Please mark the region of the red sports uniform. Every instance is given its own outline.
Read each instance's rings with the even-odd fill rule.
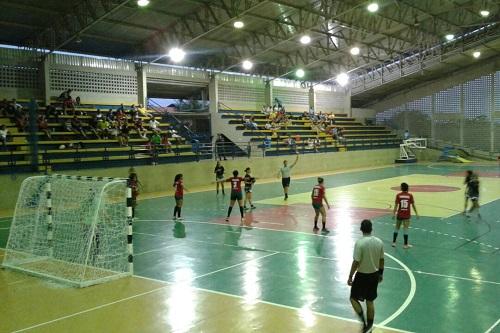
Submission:
[[[397,219],[403,220],[410,219],[411,215],[411,206],[414,202],[413,195],[407,192],[400,192],[400,193],[396,195],[395,204],[398,208],[397,215]]]
[[[316,185],[313,187],[312,196],[312,200],[313,204],[321,205],[323,201],[325,194],[325,190],[324,186],[320,185]]]
[[[227,180],[229,182],[231,182],[231,191],[236,192],[241,192],[241,183],[245,180],[241,177],[232,177]]]
[[[182,198],[183,196],[184,187],[183,189],[183,183],[180,179],[179,181],[176,181],[174,185],[175,187],[175,197],[178,198]]]

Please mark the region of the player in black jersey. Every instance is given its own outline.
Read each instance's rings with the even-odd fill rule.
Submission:
[[[255,178],[251,176],[251,170],[248,166],[245,170],[245,176],[243,177],[244,181],[244,189],[245,193],[244,208],[245,210],[249,209],[246,204],[247,204],[247,200],[250,205],[250,209],[254,209],[257,208],[253,205],[252,198],[252,192],[253,186],[256,180]]]
[[[216,190],[218,195],[219,193],[219,184],[222,190],[222,194],[225,195],[224,186],[225,179],[224,178],[224,168],[220,163],[218,160],[215,168],[214,171],[214,172],[216,176]]]
[[[480,206],[479,205],[479,180],[477,175],[472,170],[468,170],[466,174],[466,178],[464,183],[466,184],[466,197],[465,202],[464,213],[467,217],[471,217],[468,215],[477,209],[477,214],[480,219],[481,217],[479,210]],[[471,208],[467,212],[467,207],[468,199],[470,199],[472,204]]]

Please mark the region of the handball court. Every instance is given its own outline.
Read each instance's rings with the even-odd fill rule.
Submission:
[[[313,233],[313,210],[310,203],[310,191],[316,183],[316,177],[292,177],[289,200],[284,202],[280,180],[259,182],[259,172],[255,170],[254,204],[258,207],[247,214],[246,223],[241,227],[238,209],[234,209],[229,223],[224,221],[230,196],[216,196],[215,190],[185,193],[183,211],[185,232],[171,220],[174,200],[169,196],[140,200],[137,212],[137,220],[134,225],[135,276],[82,289],[70,288],[6,270],[0,270],[0,332],[24,331],[39,332],[360,332],[361,328],[348,301],[350,290],[346,283],[351,265],[354,242],[360,237],[359,222],[366,217],[374,222],[374,234],[384,241],[386,254],[384,279],[376,303],[375,332],[500,332],[500,168],[496,165],[419,164],[326,174],[327,197],[332,207],[328,212],[329,235]],[[391,247],[393,227],[391,216],[394,198],[402,181],[409,182],[421,219],[413,218],[408,241],[415,247],[404,250],[401,229],[396,249]],[[464,173],[469,167],[479,173],[481,185],[481,218],[462,216],[464,197]],[[11,218],[0,218],[0,246],[5,247]],[[164,179],[166,189],[170,187],[170,179]],[[189,189],[189,178],[184,182]]]

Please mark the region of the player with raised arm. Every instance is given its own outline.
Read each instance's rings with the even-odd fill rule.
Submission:
[[[181,214],[181,210],[183,203],[183,198],[184,190],[189,191],[184,187],[183,180],[183,175],[181,174],[177,174],[174,179],[173,187],[175,188],[175,193],[174,197],[175,197],[176,204],[174,208],[174,213],[173,220],[182,220]]]
[[[396,218],[396,222],[395,229],[393,233],[393,240],[392,247],[396,247],[396,241],[401,224],[403,224],[404,232],[404,248],[407,249],[411,247],[408,243],[408,231],[410,223],[411,211],[412,206],[417,218],[419,217],[414,201],[413,195],[407,191],[410,189],[408,184],[403,182],[401,185],[401,192],[396,195],[395,204],[393,211],[393,219]]]
[[[279,169],[278,176],[278,177],[281,176],[283,189],[284,191],[284,200],[288,200],[288,191],[290,184],[290,176],[292,168],[297,164],[299,157],[298,153],[294,162],[291,166],[288,166],[288,161],[286,160],[283,161],[283,166]]]
[[[322,233],[327,233],[330,231],[326,227],[326,211],[323,205],[323,201],[330,210],[330,206],[327,200],[324,185],[323,187],[324,180],[322,177],[318,177],[318,184],[314,186],[311,194],[312,204],[315,211],[314,226],[313,230],[315,231],[319,230],[317,224],[320,213],[322,217]]]
[[[227,216],[225,220],[228,221],[232,211],[235,201],[237,201],[240,209],[241,219],[242,224],[244,221],[244,213],[241,183],[245,180],[238,176],[238,171],[234,169],[233,173],[233,177],[228,178],[226,181],[231,183],[231,187],[230,204],[228,209]]]
[[[250,205],[250,209],[254,209],[257,208],[253,205],[252,198],[252,194],[253,186],[256,180],[251,174],[251,170],[248,166],[245,170],[245,176],[243,177],[244,181],[244,188],[245,194],[244,205],[244,209],[247,210],[247,201]]]

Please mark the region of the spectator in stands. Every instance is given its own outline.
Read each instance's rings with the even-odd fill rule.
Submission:
[[[137,110],[142,116],[146,116],[150,117],[152,116],[147,110],[147,109],[140,104],[139,104],[137,108]]]
[[[118,109],[115,115],[115,119],[121,124],[125,123],[127,118],[125,112],[120,109]]]
[[[277,110],[278,111],[282,109],[283,107],[282,101],[279,98],[275,97],[274,100],[273,110]]]
[[[226,150],[224,137],[219,133],[215,142],[216,154],[220,161],[223,157],[224,160],[227,160],[225,153]]]
[[[116,111],[110,108],[108,111],[107,115],[106,116],[108,120],[110,123],[115,120]]]
[[[314,117],[315,111],[313,107],[310,107],[309,109],[308,116],[310,119]]]
[[[288,148],[289,148],[291,152],[295,153],[297,152],[297,148],[295,139],[294,138],[290,136],[285,140],[285,144],[286,142]]]
[[[403,138],[404,136],[404,140],[408,140],[410,137],[410,135],[409,130],[405,130],[404,133]]]
[[[98,110],[97,108],[97,111],[94,117],[96,121],[97,122],[102,119],[104,118],[104,116],[99,108]]]
[[[81,104],[81,100],[79,96],[77,96],[75,100],[75,104],[76,106],[80,106]]]
[[[119,133],[118,137],[118,141],[121,147],[122,146],[128,146],[129,140],[129,136],[130,130],[127,123],[126,122],[122,124],[121,124]]]
[[[15,120],[16,126],[19,132],[23,132],[25,131],[28,124],[28,118],[26,112],[23,111],[21,107],[21,109],[17,109],[16,107],[15,116]]]
[[[39,114],[37,121],[37,125],[39,130],[44,133],[49,140],[52,139],[48,123],[46,118],[45,115],[41,114],[40,116]]]
[[[75,112],[74,102],[71,96],[72,90],[70,89],[67,90],[61,93],[58,99],[62,104],[63,108],[63,114],[66,114],[66,111],[68,108]]]
[[[122,102],[118,108],[117,107],[117,112],[121,112],[125,113],[125,109],[123,104]]]
[[[103,119],[98,120],[97,125],[97,131],[99,135],[100,138],[106,139],[110,136],[109,127],[109,123],[107,119],[103,118]]]
[[[160,123],[152,116],[151,115],[149,123],[149,127],[152,132],[158,132],[160,131],[159,127]]]
[[[117,139],[119,135],[119,132],[120,126],[118,122],[119,121],[113,120],[110,124],[109,128],[110,130],[110,134],[113,138]]]
[[[7,145],[6,147],[8,132],[8,130],[7,130],[5,125],[0,125],[0,141],[2,144],[3,149],[6,149]]]
[[[338,139],[341,143],[345,144],[344,129],[345,128],[339,127],[337,134]]]
[[[171,153],[172,151],[172,145],[169,140],[168,133],[163,133],[161,136],[161,146],[165,148],[166,153]]]
[[[7,108],[7,115],[15,120],[17,118],[23,113],[23,106],[18,103],[17,103],[16,99],[12,99]]]
[[[57,122],[59,122],[59,117],[60,113],[56,108],[56,107],[51,104],[47,104],[45,108],[45,117],[47,120],[48,121],[52,118]]]
[[[75,114],[71,120],[71,127],[73,131],[74,132],[79,133],[85,138],[87,138],[87,136],[84,130],[83,125],[80,119],[79,119]]]
[[[89,120],[87,129],[91,132],[99,139],[100,139],[100,135],[98,129],[97,131],[98,125],[98,119],[97,114],[90,118],[90,120]],[[102,120],[102,117],[101,118]]]
[[[271,130],[272,128],[272,126],[270,122],[267,122],[264,127],[265,127],[265,130]]]
[[[8,116],[8,112],[7,112],[9,107],[9,103],[8,103],[7,99],[3,99],[0,103],[0,112],[1,112],[3,116]]]
[[[139,117],[139,113],[138,108],[134,105],[136,104],[132,104],[130,109],[129,112],[129,117],[130,119],[134,119],[138,117]]]
[[[147,139],[145,127],[144,129],[142,118],[137,116],[137,117],[134,118],[134,123],[133,121],[134,128],[138,135],[143,138],[146,139],[146,137]]]
[[[264,148],[267,149],[271,148],[271,139],[266,135],[263,142]]]

